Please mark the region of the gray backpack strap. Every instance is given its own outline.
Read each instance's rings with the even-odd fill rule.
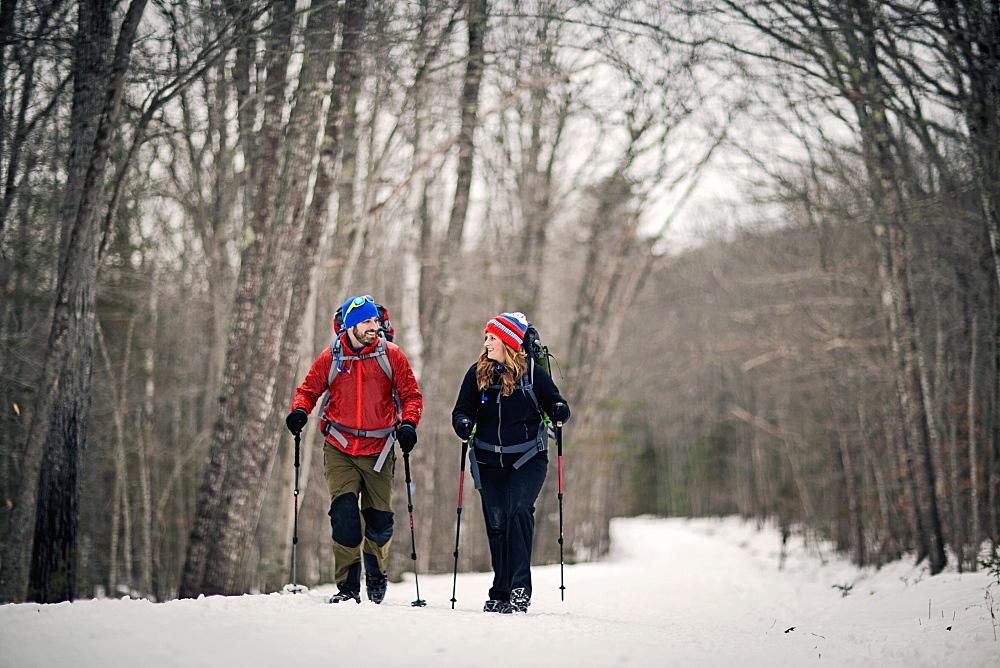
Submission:
[[[528,369],[518,383],[514,386],[513,390],[519,390],[525,393],[529,398],[539,415],[544,419],[546,415],[542,409],[536,395],[533,390],[533,380],[535,364],[534,359],[529,356],[528,361],[529,364]],[[498,384],[489,384],[483,389],[502,389],[502,385]],[[498,402],[502,396],[498,395]]]
[[[540,434],[544,433],[544,437],[546,442],[543,449],[547,449],[548,445],[548,441],[555,441],[555,431],[553,423],[551,419],[542,409],[536,395],[533,390],[533,374],[535,366],[535,362],[533,357],[530,362],[530,382],[524,385],[521,389],[528,395],[542,419],[540,427]]]
[[[522,378],[521,388],[530,398],[537,412],[544,418],[546,414],[542,410],[537,398],[533,390],[533,385],[535,362],[533,358],[529,356],[529,370],[527,374],[528,378],[528,383],[523,383],[524,379]]]
[[[518,469],[538,453],[548,450],[548,439],[544,424],[540,425],[538,433],[532,447],[525,452],[514,464],[514,468]]]
[[[384,372],[392,382],[393,379],[393,372],[390,364],[388,360],[386,340],[381,336],[379,336],[375,351],[369,355],[376,357],[376,360]]]
[[[396,440],[395,433],[395,428],[393,428],[392,434],[387,437],[384,445],[380,453],[373,470],[377,473],[381,471],[388,456]]]
[[[474,482],[475,489],[481,490],[482,488],[478,463],[475,454],[475,443],[474,436],[470,436],[469,443],[468,453],[470,465],[470,472]]]
[[[327,432],[336,431],[345,433],[364,438],[383,438],[392,435],[396,428],[392,426],[376,430],[363,430],[351,428],[327,420],[325,425]]]
[[[320,420],[321,432],[326,433],[325,429],[322,428],[324,417],[325,408],[329,400],[330,393],[330,389],[335,378],[339,371],[340,341],[340,336],[338,335],[331,344],[331,364],[326,389],[321,399],[318,415]],[[339,435],[335,434],[335,436],[345,447],[347,446],[346,439]]]

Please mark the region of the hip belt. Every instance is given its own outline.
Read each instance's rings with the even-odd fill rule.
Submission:
[[[374,472],[380,472],[388,455],[395,441],[396,425],[376,430],[362,430],[347,427],[324,418],[321,427],[321,432],[325,435],[333,436],[344,448],[348,448],[348,443],[343,433],[362,438],[385,438],[386,440],[374,467]]]
[[[487,452],[494,452],[502,455],[507,454],[512,455],[519,454],[523,455],[513,464],[513,468],[518,469],[537,454],[548,449],[548,441],[546,425],[541,425],[535,439],[519,444],[502,446],[481,442],[473,438],[474,446],[469,448],[470,468],[476,489],[482,489],[478,464],[475,454],[477,449]]]

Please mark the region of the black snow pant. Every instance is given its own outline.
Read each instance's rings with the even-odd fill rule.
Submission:
[[[480,493],[494,576],[493,585],[489,592],[489,599],[508,601],[512,590],[523,587],[529,598],[532,590],[530,568],[534,528],[534,505],[546,476],[548,459],[545,452],[537,454],[517,470],[511,465],[500,467],[479,463],[481,482]]]

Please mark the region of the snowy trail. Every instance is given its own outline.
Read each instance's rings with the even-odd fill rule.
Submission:
[[[986,573],[926,575],[924,569],[900,563],[876,571],[856,569],[840,559],[820,558],[792,539],[784,571],[777,571],[780,537],[772,530],[758,531],[737,519],[695,520],[638,518],[614,521],[612,528],[613,553],[602,562],[565,567],[566,601],[559,601],[559,565],[533,569],[535,591],[529,615],[499,615],[480,612],[491,578],[490,574],[460,574],[456,608],[451,610],[452,575],[420,576],[420,592],[428,607],[410,607],[416,594],[411,575],[390,587],[384,604],[324,604],[332,587],[312,589],[306,594],[215,597],[155,604],[142,600],[105,600],[46,605],[27,604],[0,606],[0,666],[284,666],[288,665],[447,666],[494,664],[533,666],[795,666],[815,664],[842,666],[1000,666],[1000,647],[984,591],[992,580]],[[835,585],[854,585],[849,596],[842,597]],[[1000,599],[1000,586],[993,585],[993,596]]]

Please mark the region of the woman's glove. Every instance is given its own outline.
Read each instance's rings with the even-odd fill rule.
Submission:
[[[462,416],[455,419],[453,426],[456,433],[460,440],[466,441],[470,438],[472,431],[472,422],[468,417]]]
[[[559,402],[553,405],[550,418],[551,417],[554,422],[563,423],[567,421],[570,417],[570,411],[568,407],[565,403]]]

